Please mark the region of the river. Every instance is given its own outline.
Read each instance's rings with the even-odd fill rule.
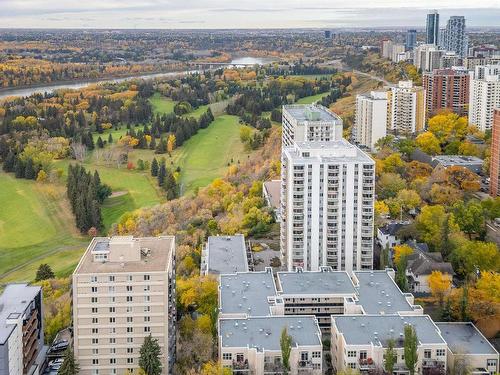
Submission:
[[[149,79],[179,76],[199,72],[196,70],[188,70],[186,71],[179,71],[164,73],[144,74],[135,76],[131,76],[119,78],[114,78],[98,80],[91,80],[74,82],[60,83],[56,83],[52,85],[48,85],[7,89],[0,92],[0,99],[8,97],[17,96],[26,97],[38,93],[51,93],[60,89],[78,89],[92,84],[115,83],[135,79]],[[247,56],[243,57],[236,57],[226,66],[234,66],[241,67],[246,66],[261,65],[272,62],[274,59],[266,58],[250,57]]]

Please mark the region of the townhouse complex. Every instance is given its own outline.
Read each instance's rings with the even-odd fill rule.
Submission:
[[[308,270],[317,270],[322,266],[329,266],[337,270],[348,270],[371,269],[373,261],[373,213],[375,177],[374,162],[368,155],[342,138],[342,123],[338,117],[321,106],[313,105],[293,106],[284,106],[281,190],[281,249],[289,270],[299,267]]]
[[[173,236],[168,236],[145,238],[135,238],[131,236],[118,236],[116,237],[97,237],[92,240],[73,274],[73,308],[74,348],[75,356],[80,366],[80,374],[122,374],[127,371],[136,371],[139,367],[139,351],[145,337],[150,335],[157,340],[162,351],[162,360],[163,374],[171,373],[175,356],[175,332],[176,310],[175,287],[175,240]]]
[[[44,341],[42,292],[41,287],[24,284],[9,284],[0,296],[0,375],[8,375],[39,374],[45,357],[43,350]]]
[[[223,366],[229,368],[236,374],[283,374],[287,369],[290,374],[324,374],[322,340],[329,338],[332,363],[335,372],[350,368],[366,373],[383,368],[385,354],[390,340],[397,355],[394,374],[409,374],[404,358],[405,327],[411,325],[416,331],[418,360],[416,366],[416,374],[427,374],[467,366],[475,374],[495,374],[498,370],[498,353],[472,323],[435,323],[419,305],[415,305],[413,294],[401,292],[394,280],[394,271],[390,269],[375,271],[335,271],[330,267],[323,267],[318,271],[273,272],[270,268],[260,272],[239,272],[219,276],[219,357]],[[292,346],[288,370],[283,362],[280,338],[284,332],[292,337]]]

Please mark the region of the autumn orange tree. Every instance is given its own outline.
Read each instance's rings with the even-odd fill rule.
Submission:
[[[451,287],[451,276],[447,274],[443,274],[442,272],[438,271],[432,271],[431,275],[428,276],[428,281],[429,287],[433,296],[438,299],[440,306],[442,306],[445,295],[448,293]]]

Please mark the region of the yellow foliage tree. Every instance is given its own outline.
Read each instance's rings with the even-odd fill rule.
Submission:
[[[440,301],[438,302],[442,305],[445,294],[448,293],[451,287],[451,279],[450,275],[441,273],[440,271],[432,271],[431,275],[429,275],[428,280],[429,286],[431,290],[432,295]]]
[[[476,288],[481,291],[483,291],[486,295],[490,296],[495,303],[500,303],[500,274],[496,272],[492,272],[482,271],[481,276],[478,280],[476,284]]]
[[[37,176],[36,181],[42,183],[46,181],[47,179],[47,174],[43,169],[39,171]]]
[[[174,134],[170,134],[168,137],[167,142],[167,150],[170,154],[175,148],[176,144],[176,138]]]
[[[417,146],[424,152],[431,155],[439,154],[441,151],[441,149],[439,140],[432,132],[428,131],[417,136],[416,141]]]
[[[404,244],[400,245],[398,245],[394,246],[394,255],[395,263],[398,264],[401,258],[401,257],[410,255],[413,253],[413,249],[408,245]]]

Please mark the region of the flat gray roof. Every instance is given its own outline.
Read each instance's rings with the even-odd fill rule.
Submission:
[[[356,292],[355,288],[347,272],[343,271],[322,271],[310,272],[278,272],[277,275],[279,284],[283,293],[292,295],[305,294],[323,295],[324,294],[349,294],[354,295]]]
[[[358,293],[358,304],[362,306],[366,314],[394,314],[401,311],[414,311],[413,307],[407,300],[405,296],[386,271],[359,271],[354,273],[359,280]]]
[[[6,320],[10,318],[12,319],[16,319],[25,312],[27,308],[33,300],[41,292],[41,287],[37,286],[29,286],[26,284],[9,284],[0,296],[0,343],[5,343],[15,326],[11,324],[6,324]]]
[[[433,157],[434,159],[435,160],[442,164],[446,166],[451,165],[472,165],[483,164],[483,160],[479,158],[474,156],[452,155],[438,155]]]
[[[276,208],[280,206],[280,198],[281,184],[281,180],[269,180],[271,181],[266,181],[262,184],[267,193],[269,197],[270,202],[273,207]]]
[[[256,316],[265,316],[270,315],[270,309],[268,301],[268,297],[274,297],[277,293],[272,272],[262,271],[264,272],[250,272],[220,275],[220,309],[221,313],[227,313],[244,314]]]
[[[285,105],[284,110],[288,112],[297,122],[301,123],[306,121],[309,122],[337,122],[342,121],[339,116],[330,111],[322,105],[310,104],[295,104],[291,105]],[[319,116],[318,120],[311,120],[307,117],[309,111],[313,112]]]
[[[175,250],[175,236],[146,237],[118,236],[112,237],[97,237],[92,240],[74,272],[76,274],[122,273],[127,272],[149,272],[164,271],[168,268],[171,252]],[[114,251],[112,247],[113,240],[122,240],[131,242],[129,244],[136,244],[141,248],[147,248],[149,252],[147,256],[141,256],[141,261],[108,261],[104,262],[98,261],[94,261],[94,257],[91,251]]]
[[[397,347],[402,347],[402,340],[404,333],[404,328],[406,324],[410,324],[415,327],[419,342],[425,344],[444,344],[445,342],[440,335],[438,330],[428,315],[415,315],[411,316],[391,315],[346,315],[342,316],[332,316],[338,329],[343,335],[348,345],[367,345],[371,344],[386,347],[389,339],[394,339]]]
[[[239,234],[240,235],[228,236],[211,236],[208,238],[207,249],[207,260],[208,272],[214,274],[219,274],[239,272],[248,272],[248,263],[245,243],[243,235]]]
[[[283,150],[292,159],[306,162],[310,160],[317,159],[323,162],[329,162],[336,163],[346,161],[355,161],[367,164],[374,164],[374,160],[367,154],[360,149],[360,148],[344,139],[329,141],[301,142],[296,142],[294,146],[285,147]],[[309,151],[311,156],[303,156],[303,151]]]
[[[288,334],[292,336],[293,346],[308,346],[321,345],[320,332],[316,319],[312,316],[275,316],[271,317],[255,317],[244,319],[223,319],[219,320],[219,334],[221,338],[222,351],[224,347],[246,347],[255,348],[259,351],[270,350],[277,351],[281,351],[280,338],[283,328],[287,328]]]
[[[451,350],[455,354],[487,354],[498,355],[498,353],[491,344],[478,330],[472,323],[464,323],[460,322],[456,323],[438,322],[436,324],[440,330],[441,334]]]

